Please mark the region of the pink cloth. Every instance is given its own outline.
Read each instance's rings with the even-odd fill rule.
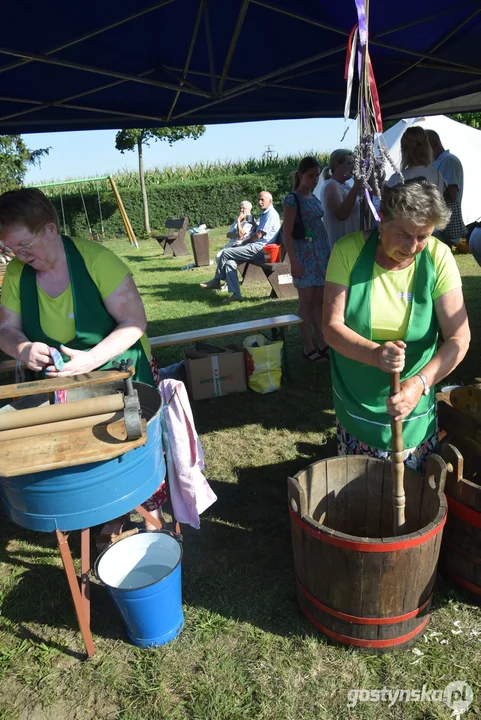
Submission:
[[[158,386],[165,405],[173,398],[169,406],[164,409],[162,416],[164,447],[166,453],[169,490],[173,509],[177,522],[187,523],[196,529],[200,528],[200,514],[213,504],[217,498],[202,473],[204,466],[204,457],[200,441],[196,431],[188,396],[184,384],[179,380],[165,379]]]

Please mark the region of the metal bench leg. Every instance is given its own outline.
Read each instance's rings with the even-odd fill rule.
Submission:
[[[282,365],[282,375],[285,380],[290,380],[290,375],[288,365],[287,352],[286,348],[285,335],[285,330],[284,326],[279,328],[272,328],[272,339],[275,341],[280,340],[283,342],[281,359]]]

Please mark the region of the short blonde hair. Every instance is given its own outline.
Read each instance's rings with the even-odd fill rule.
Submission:
[[[414,126],[406,129],[401,138],[401,170],[417,166],[431,166],[433,158],[432,150],[427,133],[421,126]]]
[[[53,223],[57,226],[57,231],[60,232],[60,224],[57,212],[55,208],[47,197],[38,188],[24,188],[16,190],[9,191],[0,195],[0,236],[2,236],[6,229],[16,226],[24,225],[33,233],[39,231],[46,223]]]
[[[423,178],[417,178],[392,187],[384,186],[380,207],[380,212],[382,216],[382,223],[386,225],[401,219],[409,219],[419,227],[431,225],[442,231],[447,225],[451,217],[451,213],[437,187]]]
[[[249,214],[252,210],[252,204],[251,202],[247,200],[244,200],[240,202],[240,206],[245,206],[248,208]]]

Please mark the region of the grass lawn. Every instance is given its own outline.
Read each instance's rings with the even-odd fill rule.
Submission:
[[[206,455],[206,475],[219,499],[203,516],[200,532],[184,527],[183,585],[185,628],[179,638],[163,648],[140,651],[126,642],[121,621],[102,586],[92,584],[92,626],[97,652],[90,662],[80,662],[77,655],[83,648],[53,535],[25,531],[2,518],[0,537],[0,720],[104,720],[331,720],[358,719],[429,720],[452,717],[452,711],[442,702],[361,702],[349,708],[349,689],[416,689],[441,690],[453,680],[468,681],[475,692],[473,707],[462,717],[480,718],[481,640],[481,612],[439,579],[430,623],[422,640],[405,654],[374,657],[330,646],[300,613],[296,602],[286,501],[286,477],[319,458],[335,455],[334,423],[328,367],[306,362],[301,355],[298,327],[287,334],[292,381],[275,394],[263,396],[250,392],[194,403],[193,411]],[[143,240],[138,251],[123,241],[110,241],[108,245],[130,264],[147,310],[150,336],[294,312],[295,301],[267,301],[268,287],[250,286],[244,303],[222,306],[216,294],[199,289],[199,283],[212,276],[212,268],[180,270],[190,258],[163,258],[156,242]],[[466,381],[480,374],[481,281],[479,268],[471,257],[459,257],[473,333],[470,353],[448,382]],[[159,351],[156,357],[162,367],[181,358],[181,346]],[[213,246],[222,246],[225,228],[210,233]],[[71,544],[78,561],[78,533],[73,534]]]

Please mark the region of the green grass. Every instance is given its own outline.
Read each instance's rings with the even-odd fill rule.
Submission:
[[[127,720],[339,720],[432,720],[452,717],[444,703],[361,703],[349,709],[347,694],[351,688],[443,689],[452,680],[469,681],[478,697],[465,718],[480,718],[481,626],[479,610],[440,580],[426,637],[407,653],[377,658],[331,646],[300,614],[296,603],[286,502],[286,477],[319,458],[335,454],[329,368],[306,363],[301,354],[298,328],[288,332],[288,349],[292,380],[277,393],[261,396],[250,392],[194,403],[193,411],[206,455],[206,474],[219,500],[203,515],[200,532],[184,527],[183,583],[185,628],[177,640],[163,648],[142,651],[126,643],[122,623],[102,587],[92,584],[92,625],[97,652],[90,662],[80,662],[77,655],[83,648],[53,535],[25,531],[4,519],[0,529],[0,720],[84,720],[92,718]],[[155,241],[142,241],[138,252],[122,240],[107,243],[132,267],[147,309],[150,336],[296,311],[294,302],[266,301],[267,288],[259,285],[246,289],[247,300],[240,305],[221,306],[215,294],[200,290],[199,283],[211,277],[211,269],[180,270],[190,258],[163,258]],[[479,374],[481,306],[479,269],[471,257],[459,257],[474,337],[468,357],[449,381],[467,380]],[[158,363],[165,366],[181,357],[181,346],[157,352]],[[224,229],[210,233],[213,246],[218,247],[223,241]],[[79,547],[78,532],[72,534],[71,546],[78,563]]]

